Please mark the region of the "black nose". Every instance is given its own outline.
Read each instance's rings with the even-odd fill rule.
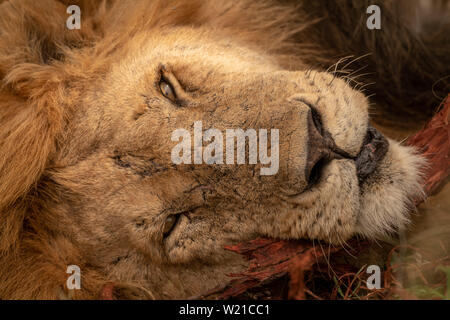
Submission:
[[[325,130],[322,123],[320,114],[312,106],[308,115],[308,131],[309,133],[307,149],[307,161],[305,171],[305,176],[308,182],[309,187],[316,183],[319,179],[322,168],[325,164],[334,159],[351,158],[349,154],[337,147],[329,132]]]

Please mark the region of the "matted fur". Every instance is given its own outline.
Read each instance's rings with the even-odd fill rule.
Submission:
[[[158,192],[142,199],[136,180],[128,185],[120,179],[137,179],[133,174],[145,172],[148,154],[123,151],[131,137],[141,144],[152,137],[141,124],[139,133],[127,136],[132,126],[112,119],[110,129],[102,121],[111,116],[110,106],[122,104],[124,113],[141,121],[147,107],[145,100],[125,93],[148,88],[137,77],[145,77],[146,54],[154,54],[156,59],[183,57],[183,50],[200,50],[206,61],[218,65],[211,72],[224,78],[208,79],[209,89],[231,90],[220,102],[235,105],[246,95],[256,100],[245,102],[256,109],[261,103],[273,107],[262,117],[266,124],[302,123],[304,111],[295,99],[306,100],[315,96],[296,96],[295,80],[310,89],[328,90],[334,75],[307,69],[325,70],[342,57],[351,54],[357,56],[372,53],[372,57],[355,61],[353,71],[368,63],[373,74],[364,76],[366,81],[375,78],[380,110],[402,113],[412,105],[403,103],[413,92],[420,115],[430,113],[429,105],[434,105],[428,93],[430,86],[448,72],[449,46],[443,46],[447,33],[437,33],[428,38],[410,31],[395,18],[401,10],[389,0],[383,7],[386,30],[376,35],[365,30],[363,19],[367,1],[316,1],[293,6],[290,2],[232,0],[224,1],[74,1],[82,7],[82,29],[71,31],[65,28],[67,3],[51,0],[33,1],[3,1],[0,6],[0,247],[0,299],[42,298],[53,299],[70,296],[74,298],[98,298],[102,287],[111,281],[125,285],[124,298],[184,298],[226,281],[226,273],[238,270],[246,264],[238,257],[220,250],[224,242],[201,237],[188,253],[175,249],[170,259],[146,243],[152,239],[141,239],[137,231],[124,241],[123,229],[108,229],[124,223],[98,214],[97,209],[129,212],[137,227],[156,228],[158,224],[147,226],[145,219],[136,214],[148,203],[152,210],[159,209]],[[235,179],[252,182],[248,174],[240,171],[230,174],[233,179],[215,187],[215,205],[228,206],[229,212],[245,211],[247,215],[223,216],[234,220],[228,240],[237,242],[259,234],[288,238],[309,237],[339,242],[356,233],[371,237],[380,237],[407,224],[408,198],[419,193],[420,169],[423,163],[413,152],[391,141],[391,149],[378,170],[364,187],[362,200],[352,199],[359,191],[355,177],[354,166],[347,160],[336,161],[326,168],[325,175],[348,174],[307,194],[296,195],[288,201],[273,200],[271,211],[260,221],[264,209],[257,206],[275,187],[281,189],[280,180],[252,189],[251,184],[235,185]],[[318,106],[337,144],[356,156],[367,127],[367,99],[340,79],[335,79],[331,90]],[[174,197],[212,173],[208,169],[194,177],[181,171],[151,182],[173,201],[170,206],[187,210],[200,203],[205,196],[204,189],[195,187],[181,200]],[[77,264],[82,270],[82,289],[68,294],[66,267]],[[290,114],[285,105],[272,106],[271,91],[292,93],[290,103],[300,113]],[[332,116],[332,112],[340,112],[355,124],[354,132],[346,133],[347,124]],[[288,187],[302,185],[305,181],[292,179],[292,171],[280,171]],[[154,117],[146,125],[161,126],[160,137],[174,128],[162,126],[164,117]],[[130,253],[127,248],[110,249],[109,243],[132,243],[136,252]],[[181,81],[202,76],[203,66],[198,62],[196,74],[186,73]],[[226,119],[231,124],[241,124],[242,110]],[[229,47],[234,56],[221,58],[221,50]],[[333,210],[341,210],[350,214],[342,217],[333,216]],[[318,206],[325,194],[330,196],[329,204]],[[349,212],[371,212],[358,219]],[[342,101],[349,99],[351,108],[340,108]],[[303,211],[303,225],[293,209]],[[392,197],[392,206],[378,201]],[[294,133],[303,142],[306,133]],[[125,160],[127,171],[117,168]],[[227,224],[218,218],[209,223]],[[244,200],[257,203],[246,208]],[[234,83],[242,88],[226,89]],[[293,144],[298,152],[305,146]],[[194,48],[205,38],[199,49]],[[99,229],[89,229],[100,223]],[[213,123],[223,127],[224,122]]]

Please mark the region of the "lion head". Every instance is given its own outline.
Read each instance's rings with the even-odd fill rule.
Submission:
[[[61,107],[53,148],[49,148],[45,164],[27,200],[33,203],[33,214],[26,218],[28,237],[42,239],[42,233],[56,243],[63,237],[78,254],[67,259],[71,264],[88,265],[110,280],[132,283],[149,290],[155,298],[173,298],[186,297],[224,282],[226,272],[238,270],[245,265],[240,258],[224,250],[225,245],[261,236],[289,239],[310,238],[339,244],[356,235],[372,238],[383,237],[403,227],[408,221],[410,198],[420,193],[420,168],[423,162],[412,150],[384,137],[369,124],[369,102],[365,96],[331,73],[310,69],[302,61],[290,60],[278,52],[266,49],[263,43],[284,31],[283,26],[265,35],[263,27],[241,36],[219,16],[202,25],[199,21],[214,10],[207,5],[186,6],[183,17],[171,12],[171,6],[156,1],[150,6],[134,6],[154,19],[151,24],[133,20],[137,13],[119,4],[102,10],[103,35],[94,37],[94,44],[66,49],[64,58],[43,66],[28,67],[26,74],[13,69],[6,79],[18,90],[35,93],[31,100]],[[243,161],[225,162],[227,153],[239,150],[226,148],[227,132],[238,130],[260,134],[254,137],[259,144],[256,149],[250,146],[251,135],[247,136]],[[181,141],[173,135],[179,128],[190,134],[192,147],[191,162],[173,163],[173,150]],[[224,134],[222,148],[210,153],[216,162],[194,161],[197,151],[204,157],[208,145],[221,137],[205,134],[211,128]],[[45,89],[13,77],[30,78],[30,73],[37,72]],[[272,154],[272,163],[260,161],[264,150],[268,159]],[[261,144],[261,133],[267,133],[265,149]],[[201,135],[200,145],[194,141],[194,134]],[[195,124],[200,122],[203,128],[195,133]],[[261,174],[262,169],[273,168],[270,174]],[[256,151],[257,162],[249,163]],[[255,5],[263,14],[266,7]],[[282,13],[271,10],[273,16]]]

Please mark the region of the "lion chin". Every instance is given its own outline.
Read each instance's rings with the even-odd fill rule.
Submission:
[[[418,200],[424,197],[422,186],[424,169],[426,166],[426,161],[423,157],[418,156],[413,148],[402,146],[397,142],[389,140],[389,149],[386,155],[381,161],[372,176],[368,177],[367,181],[361,186],[361,209],[357,224],[355,229],[357,233],[369,238],[375,238],[382,239],[388,236],[404,230],[405,226],[409,224],[409,215],[414,209],[414,205],[413,201]]]

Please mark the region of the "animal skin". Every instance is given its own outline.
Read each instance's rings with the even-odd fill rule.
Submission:
[[[450,44],[447,21],[433,15],[432,27],[425,21],[415,28],[407,27],[416,19],[415,2],[386,1],[381,4],[382,30],[367,30],[366,24],[368,1],[274,1],[228,0],[224,1],[180,0],[99,1],[11,0],[0,3],[0,299],[96,299],[110,282],[121,289],[121,298],[185,299],[227,282],[227,274],[245,269],[246,263],[240,256],[225,250],[224,246],[261,236],[285,239],[309,238],[340,244],[354,236],[383,240],[408,226],[411,199],[421,195],[421,173],[426,163],[414,150],[383,136],[369,124],[370,103],[376,108],[375,124],[389,128],[401,118],[400,128],[411,129],[431,114],[436,103],[430,86],[449,73]],[[180,127],[192,131],[194,121],[202,121],[204,129],[279,129],[279,169],[276,175],[259,175],[261,164],[228,165],[188,164],[175,165],[171,160],[172,132]],[[82,13],[81,30],[69,30],[66,26],[68,4],[79,4]],[[67,289],[67,266],[79,265],[82,277],[80,290]],[[376,82],[371,88],[361,84]]]

